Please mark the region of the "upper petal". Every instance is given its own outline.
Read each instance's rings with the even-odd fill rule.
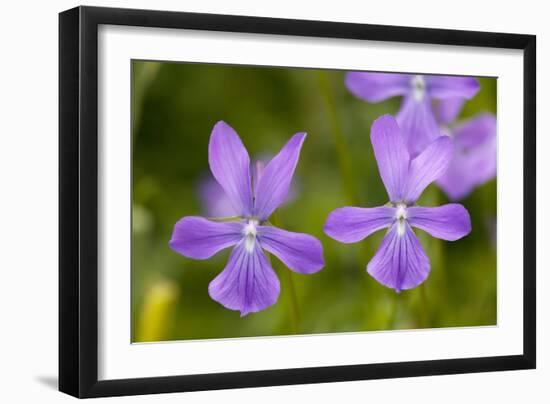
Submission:
[[[373,122],[371,130],[371,140],[380,175],[387,191],[389,197],[392,202],[396,202],[402,199],[402,192],[408,169],[409,161],[409,154],[407,150],[396,121],[391,115],[384,115]]]
[[[411,161],[408,175],[403,194],[405,202],[409,204],[414,203],[420,196],[423,191],[429,184],[437,179],[445,173],[453,157],[453,151],[454,149],[452,140],[446,136],[441,136],[433,142],[419,155]]]
[[[306,133],[297,133],[291,138],[281,150],[265,167],[262,171],[255,190],[254,214],[258,216],[261,220],[266,220],[277,207],[284,202],[288,194],[293,175],[299,158],[301,148],[306,136]]]
[[[430,76],[425,76],[427,88],[430,96],[437,99],[460,98],[470,99],[476,95],[480,88],[479,82],[474,77],[446,76],[436,76],[428,75]]]
[[[243,241],[234,248],[224,269],[209,285],[209,293],[212,299],[218,302],[228,309],[240,311],[241,316],[262,310],[276,303],[280,292],[280,283],[268,260],[257,242],[252,251],[248,251]]]
[[[171,240],[169,242],[170,247],[175,251],[190,258],[199,259],[207,259],[223,249],[237,244],[243,237],[242,231],[243,227],[242,223],[238,222],[214,222],[201,217],[189,216],[181,219],[177,222],[174,228]]]
[[[430,269],[430,263],[418,239],[408,224],[396,222],[385,236],[376,253],[367,266],[367,272],[382,284],[399,292],[403,290],[414,288],[420,284],[428,277]]]
[[[219,121],[214,127],[211,134],[209,145],[209,163],[212,174],[224,190],[228,197],[235,211],[242,216],[251,216],[253,204],[250,169],[250,161],[248,153],[237,133],[228,125],[224,121]]]
[[[356,72],[351,72],[346,74],[345,84],[351,93],[360,98],[370,102],[379,102],[394,96],[405,95],[410,89],[409,81],[411,76],[406,74],[380,73]]]
[[[289,268],[299,273],[308,274],[315,273],[324,267],[323,249],[321,244],[318,239],[308,234],[291,232],[287,231],[271,226],[258,226],[258,238],[263,248],[277,257]]]
[[[428,96],[418,100],[412,95],[405,97],[396,118],[406,145],[411,156],[414,157],[422,151],[441,134],[433,112],[431,100]]]
[[[407,219],[412,226],[419,228],[427,232],[434,237],[450,241],[454,241],[463,237],[471,232],[471,222],[469,212],[460,204],[447,204],[437,207],[411,207],[407,209]]]
[[[382,207],[370,208],[347,207],[339,208],[333,211],[328,216],[324,228],[325,233],[330,237],[342,243],[353,243],[361,240],[373,233],[383,228],[390,226],[395,216],[395,208],[383,206]]]

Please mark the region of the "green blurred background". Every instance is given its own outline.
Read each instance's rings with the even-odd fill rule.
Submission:
[[[492,181],[476,190],[462,202],[471,214],[473,230],[469,236],[456,242],[443,242],[415,229],[431,261],[431,274],[422,286],[398,294],[378,283],[365,272],[366,265],[375,252],[383,236],[383,230],[357,244],[341,244],[327,237],[322,230],[327,214],[335,208],[350,205],[372,207],[387,203],[387,196],[378,173],[370,142],[370,127],[374,119],[385,113],[395,114],[399,108],[400,98],[370,105],[352,96],[345,88],[343,71],[132,61],[133,161],[132,297],[132,338],[134,342],[399,329],[496,325],[496,180]],[[263,311],[241,318],[238,312],[227,310],[208,296],[208,284],[225,266],[229,249],[204,262],[193,260],[174,253],[168,246],[174,224],[183,216],[204,214],[198,191],[200,181],[209,175],[207,147],[212,126],[223,119],[238,132],[252,159],[277,153],[286,141],[299,130],[308,132],[294,178],[295,198],[277,210],[277,225],[287,230],[308,233],[320,239],[324,247],[325,267],[318,274],[304,275],[291,272],[274,257],[272,262],[281,282],[281,293],[277,304]],[[463,108],[462,118],[486,111],[496,113],[496,79],[480,78],[481,92]],[[445,195],[432,184],[424,193],[418,204],[430,206],[446,203]]]

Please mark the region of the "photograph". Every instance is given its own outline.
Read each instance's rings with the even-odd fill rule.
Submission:
[[[550,352],[543,343],[550,338],[550,254],[546,202],[550,196],[544,173],[550,171],[550,122],[545,119],[550,103],[543,88],[549,88],[550,24],[542,2],[465,2],[448,4],[434,0],[384,2],[271,2],[204,0],[150,2],[97,0],[88,5],[75,2],[5,2],[2,94],[4,99],[2,159],[2,284],[1,403],[69,404],[81,399],[109,399],[108,404],[188,404],[375,403],[440,404],[491,403],[539,403],[549,396]]]
[[[420,72],[380,72],[131,60],[132,158],[131,322],[133,343],[172,341],[491,326],[497,326],[497,78],[424,74]]]

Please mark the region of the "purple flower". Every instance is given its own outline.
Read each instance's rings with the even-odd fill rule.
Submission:
[[[403,101],[396,118],[400,127],[410,154],[414,158],[421,152],[434,140],[441,134],[432,109],[432,101],[437,100],[459,100],[470,99],[479,91],[479,84],[475,78],[467,77],[381,73],[351,72],[346,75],[346,86],[354,95],[369,102],[376,103],[395,96],[403,96]]]
[[[195,216],[184,217],[177,222],[169,245],[175,251],[192,259],[207,259],[223,249],[233,247],[225,269],[208,285],[211,298],[230,310],[239,310],[242,316],[267,308],[277,301],[280,290],[279,281],[264,250],[276,256],[289,268],[299,273],[310,274],[318,271],[324,266],[323,251],[320,241],[311,235],[286,231],[269,225],[267,220],[277,207],[285,201],[306,133],[296,133],[275,157],[261,170],[256,170],[256,175],[252,176],[249,155],[237,133],[221,120],[214,127],[209,142],[209,163],[211,172],[226,194],[234,211],[240,217],[235,221],[217,221]]]
[[[462,107],[462,102],[454,102],[444,101],[439,104],[436,110],[438,120],[444,133],[453,139],[455,147],[453,156],[448,169],[436,182],[451,200],[459,200],[468,196],[474,188],[487,182],[495,177],[497,168],[496,137],[496,118],[493,114],[484,113],[463,122],[454,123]]]
[[[367,266],[367,272],[380,283],[397,291],[414,288],[426,279],[430,270],[430,262],[411,227],[415,227],[425,231],[434,237],[446,240],[453,241],[463,237],[471,231],[470,217],[466,209],[460,204],[449,204],[437,207],[417,207],[416,202],[425,188],[444,173],[447,168],[453,152],[453,144],[450,138],[445,136],[438,137],[418,156],[411,159],[396,121],[391,115],[384,115],[374,122],[371,131],[371,140],[381,177],[389,196],[390,201],[387,205],[373,208],[345,207],[337,209],[329,214],[324,229],[326,234],[332,238],[343,243],[356,243],[382,228],[389,228],[376,253]]]

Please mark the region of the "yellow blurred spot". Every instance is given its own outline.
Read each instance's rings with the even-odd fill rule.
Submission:
[[[144,234],[150,231],[153,226],[153,219],[152,215],[149,210],[140,204],[134,203],[132,213],[132,226],[134,234],[139,235]]]
[[[146,291],[141,309],[137,319],[137,324],[134,342],[148,342],[161,341],[167,339],[178,296],[178,288],[173,282],[166,280],[160,280],[155,283]]]

